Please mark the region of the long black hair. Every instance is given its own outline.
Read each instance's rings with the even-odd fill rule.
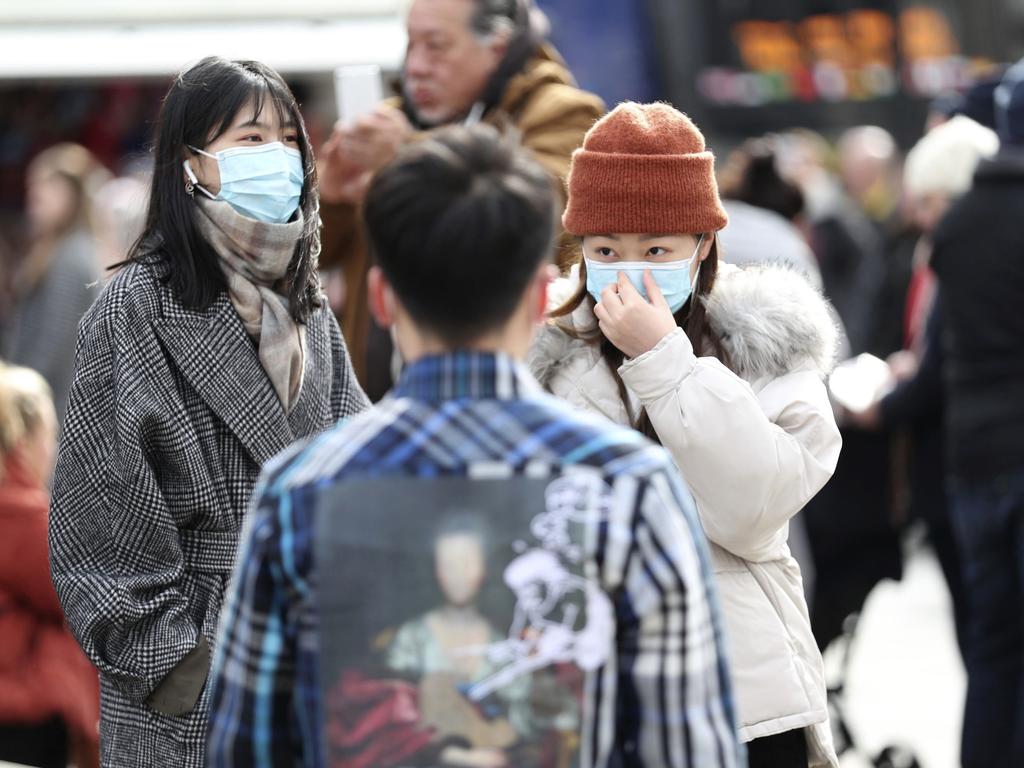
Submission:
[[[272,69],[259,62],[208,57],[177,76],[164,99],[158,120],[154,150],[154,169],[145,226],[141,235],[129,251],[125,263],[136,261],[154,265],[185,308],[206,310],[227,286],[215,252],[201,234],[196,221],[196,203],[186,192],[182,166],[190,147],[204,148],[227,131],[241,110],[251,103],[258,118],[269,101],[282,123],[292,122],[296,129],[305,177],[299,204],[306,222],[284,281],[293,319],[305,323],[313,309],[321,304],[317,269],[320,249],[319,206],[315,163],[309,140],[295,97],[280,76]]]

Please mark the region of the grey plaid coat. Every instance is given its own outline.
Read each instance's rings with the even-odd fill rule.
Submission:
[[[203,765],[208,687],[205,682],[226,582],[231,572],[238,536],[261,465],[296,439],[312,435],[369,405],[353,375],[336,320],[325,305],[308,322],[306,366],[300,399],[287,417],[260,363],[256,348],[225,293],[205,312],[187,311],[147,266],[131,265],[115,278],[84,318],[79,334],[76,367],[54,481],[50,529],[52,576],[71,629],[101,673],[101,760],[112,768]]]

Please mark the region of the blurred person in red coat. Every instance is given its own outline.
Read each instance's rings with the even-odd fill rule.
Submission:
[[[64,768],[70,763],[83,768],[98,766],[99,691],[97,674],[64,624],[64,616],[50,579],[47,545],[48,487],[56,451],[56,418],[48,384],[34,370],[0,364],[0,759],[33,766]]]

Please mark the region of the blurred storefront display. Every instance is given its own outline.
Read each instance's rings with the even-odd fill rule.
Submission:
[[[907,144],[919,136],[927,106],[932,99],[962,88],[1000,62],[1013,60],[1024,53],[1024,14],[1019,0],[729,0],[713,3],[670,0],[649,0],[661,52],[666,97],[683,104],[715,134],[739,137],[798,125],[830,133],[855,124],[880,124]]]

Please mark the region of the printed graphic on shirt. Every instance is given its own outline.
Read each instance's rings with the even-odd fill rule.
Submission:
[[[332,768],[388,768],[392,766],[532,766],[556,768],[577,764],[581,746],[579,732],[588,675],[598,675],[614,648],[614,605],[596,581],[592,554],[605,530],[610,492],[595,474],[576,474],[553,478],[471,479],[390,479],[343,484],[323,491],[317,501],[316,569],[320,610],[321,675],[325,713],[325,753]]]

